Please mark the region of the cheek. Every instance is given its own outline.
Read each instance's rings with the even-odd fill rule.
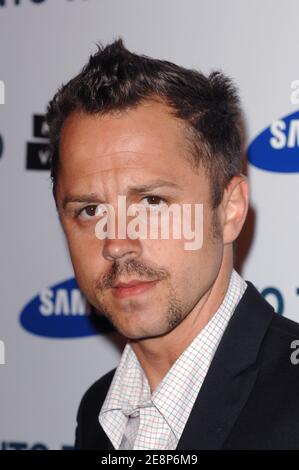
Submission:
[[[148,243],[144,245],[144,252],[145,258],[157,266],[163,268],[168,271],[170,277],[169,281],[173,289],[177,292],[181,292],[189,282],[193,275],[194,267],[198,265],[198,251],[186,251],[184,248],[184,240],[171,240],[154,240],[148,241]]]
[[[173,271],[176,266],[181,264],[184,259],[185,253],[183,247],[183,242],[180,240],[176,240],[168,239],[166,240],[160,239],[156,240],[149,240],[143,241],[143,247],[142,251],[145,259],[147,259],[154,264],[159,267],[159,266],[164,267],[169,270],[169,272]]]
[[[88,279],[94,278],[100,272],[101,266],[101,247],[99,246],[99,242],[94,235],[92,236],[84,234],[84,236],[73,231],[73,232],[67,234],[67,240],[71,259],[76,276],[79,282]]]
[[[203,228],[203,235],[202,239],[203,243],[199,249],[186,250],[184,247],[184,241],[173,241],[169,242],[170,250],[168,253],[168,258],[170,261],[170,269],[172,269],[174,274],[174,280],[178,283],[177,287],[180,291],[183,288],[185,292],[197,290],[202,288],[204,289],[216,278],[221,266],[223,254],[223,245],[220,237],[216,238],[210,221],[205,221]],[[165,252],[167,251],[165,246]]]

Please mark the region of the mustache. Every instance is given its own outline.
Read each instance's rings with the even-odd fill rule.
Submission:
[[[95,287],[99,290],[103,290],[111,288],[112,286],[119,277],[128,275],[137,274],[136,278],[137,277],[144,281],[161,280],[167,279],[170,277],[170,273],[164,268],[154,269],[147,266],[138,260],[133,259],[121,263],[114,261],[109,272],[100,277],[96,282]]]

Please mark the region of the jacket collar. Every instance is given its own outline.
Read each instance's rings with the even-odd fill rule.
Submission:
[[[274,309],[262,297],[252,283],[246,281],[248,286],[235,311],[225,331],[190,415],[178,445],[176,449],[220,449],[228,435],[241,411],[254,385],[257,376],[259,365],[257,360],[262,341],[268,329],[274,314]]]

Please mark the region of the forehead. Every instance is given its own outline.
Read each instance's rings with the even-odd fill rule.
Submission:
[[[121,190],[131,183],[146,182],[146,179],[161,178],[171,181],[178,181],[187,187],[197,184],[194,170],[188,162],[190,158],[190,146],[187,142],[186,135],[186,124],[180,119],[175,117],[171,109],[164,104],[156,101],[147,101],[132,109],[102,115],[96,114],[89,115],[82,112],[74,112],[67,118],[61,131],[59,152],[60,160],[58,183],[65,191],[78,190],[95,190],[97,186],[106,191],[116,189]]]
[[[154,101],[148,101],[132,109],[101,115],[94,114],[90,115],[78,112],[72,113],[65,122],[60,137],[60,149],[61,163],[66,164],[71,162],[72,166],[84,162],[90,164],[95,163],[101,165],[103,170],[108,169],[115,162],[121,163],[129,158],[138,165],[139,160],[143,166],[143,157],[159,158],[159,164],[163,164],[163,159],[178,156],[183,156],[187,151],[184,133],[184,123],[173,115],[167,105]]]

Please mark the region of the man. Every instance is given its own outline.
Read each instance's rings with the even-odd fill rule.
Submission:
[[[236,91],[229,79],[216,71],[207,77],[196,71],[131,53],[118,40],[104,48],[100,47],[80,73],[58,91],[48,107],[47,118],[51,137],[53,191],[60,219],[66,236],[77,281],[90,303],[105,314],[119,332],[128,339],[118,367],[95,383],[86,393],[79,407],[75,448],[80,449],[255,449],[299,448],[299,371],[291,359],[292,342],[299,337],[299,325],[276,314],[251,283],[243,280],[233,268],[233,246],[244,224],[248,207],[248,182],[242,171],[239,100]],[[144,209],[143,217],[164,208],[202,205],[203,210],[202,243],[197,249],[186,249],[186,234],[177,239],[171,229],[169,238],[113,235],[106,216],[117,210],[120,196],[125,197],[125,209],[135,204]],[[191,226],[197,225],[198,215],[192,213]],[[98,229],[103,219],[106,232]],[[162,226],[162,210],[157,225]],[[122,216],[114,213],[116,223]]]

